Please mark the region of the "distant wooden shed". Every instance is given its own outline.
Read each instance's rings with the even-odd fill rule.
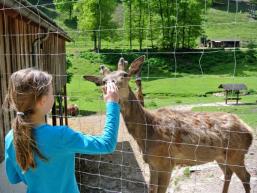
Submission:
[[[236,100],[236,104],[238,104],[238,101],[242,98],[239,98],[240,91],[243,90],[247,90],[247,86],[244,84],[222,84],[217,88],[223,88],[225,92],[225,102],[227,105],[227,101],[230,100]]]
[[[13,112],[7,112],[2,109],[2,105],[7,89],[9,76],[15,71],[29,67],[35,67],[43,70],[53,75],[53,80],[54,90],[56,94],[61,94],[66,91],[66,60],[65,41],[71,41],[71,39],[56,23],[41,11],[27,1],[25,0],[0,0],[0,81],[0,106],[1,104],[0,113],[0,162],[3,154],[4,137],[11,127],[11,120],[14,116]],[[56,125],[55,115],[53,121]]]
[[[227,39],[223,40],[218,40],[218,39],[216,40],[209,40],[207,41],[208,47],[213,48],[223,48],[236,47],[240,47],[240,40],[231,40]]]

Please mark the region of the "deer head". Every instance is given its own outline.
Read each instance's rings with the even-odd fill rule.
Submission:
[[[83,76],[84,79],[90,81],[94,83],[98,86],[102,86],[106,84],[106,83],[110,81],[115,83],[119,91],[120,99],[121,100],[127,100],[128,98],[130,89],[129,88],[129,83],[131,76],[136,75],[138,76],[141,75],[142,64],[144,63],[145,57],[146,56],[140,56],[140,57],[134,60],[131,64],[128,70],[126,72],[126,67],[128,63],[128,62],[123,59],[125,58],[120,58],[119,62],[118,63],[118,67],[116,71],[111,72],[108,68],[103,65],[100,66],[100,72],[102,76],[93,76],[87,75]]]

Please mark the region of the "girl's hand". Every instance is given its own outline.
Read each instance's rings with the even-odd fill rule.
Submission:
[[[119,102],[119,98],[118,89],[116,85],[114,84],[116,83],[110,82],[106,82],[108,83],[104,86],[102,88],[103,93],[105,102]]]

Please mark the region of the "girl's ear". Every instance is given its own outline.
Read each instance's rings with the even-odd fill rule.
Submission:
[[[41,109],[41,108],[45,106],[45,102],[46,103],[48,99],[47,100],[47,96],[43,95],[37,102],[36,105],[36,107]]]

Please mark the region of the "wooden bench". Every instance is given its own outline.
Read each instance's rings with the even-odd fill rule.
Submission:
[[[225,92],[225,104],[227,104],[228,100],[236,100],[236,104],[238,104],[238,101],[242,99],[239,96],[241,90],[247,90],[247,88],[245,84],[222,84],[217,88],[223,88]]]
[[[227,101],[230,100],[236,100],[236,104],[238,104],[238,101],[242,99],[241,98],[235,97],[227,97],[229,98],[225,98],[225,102],[227,105]]]

